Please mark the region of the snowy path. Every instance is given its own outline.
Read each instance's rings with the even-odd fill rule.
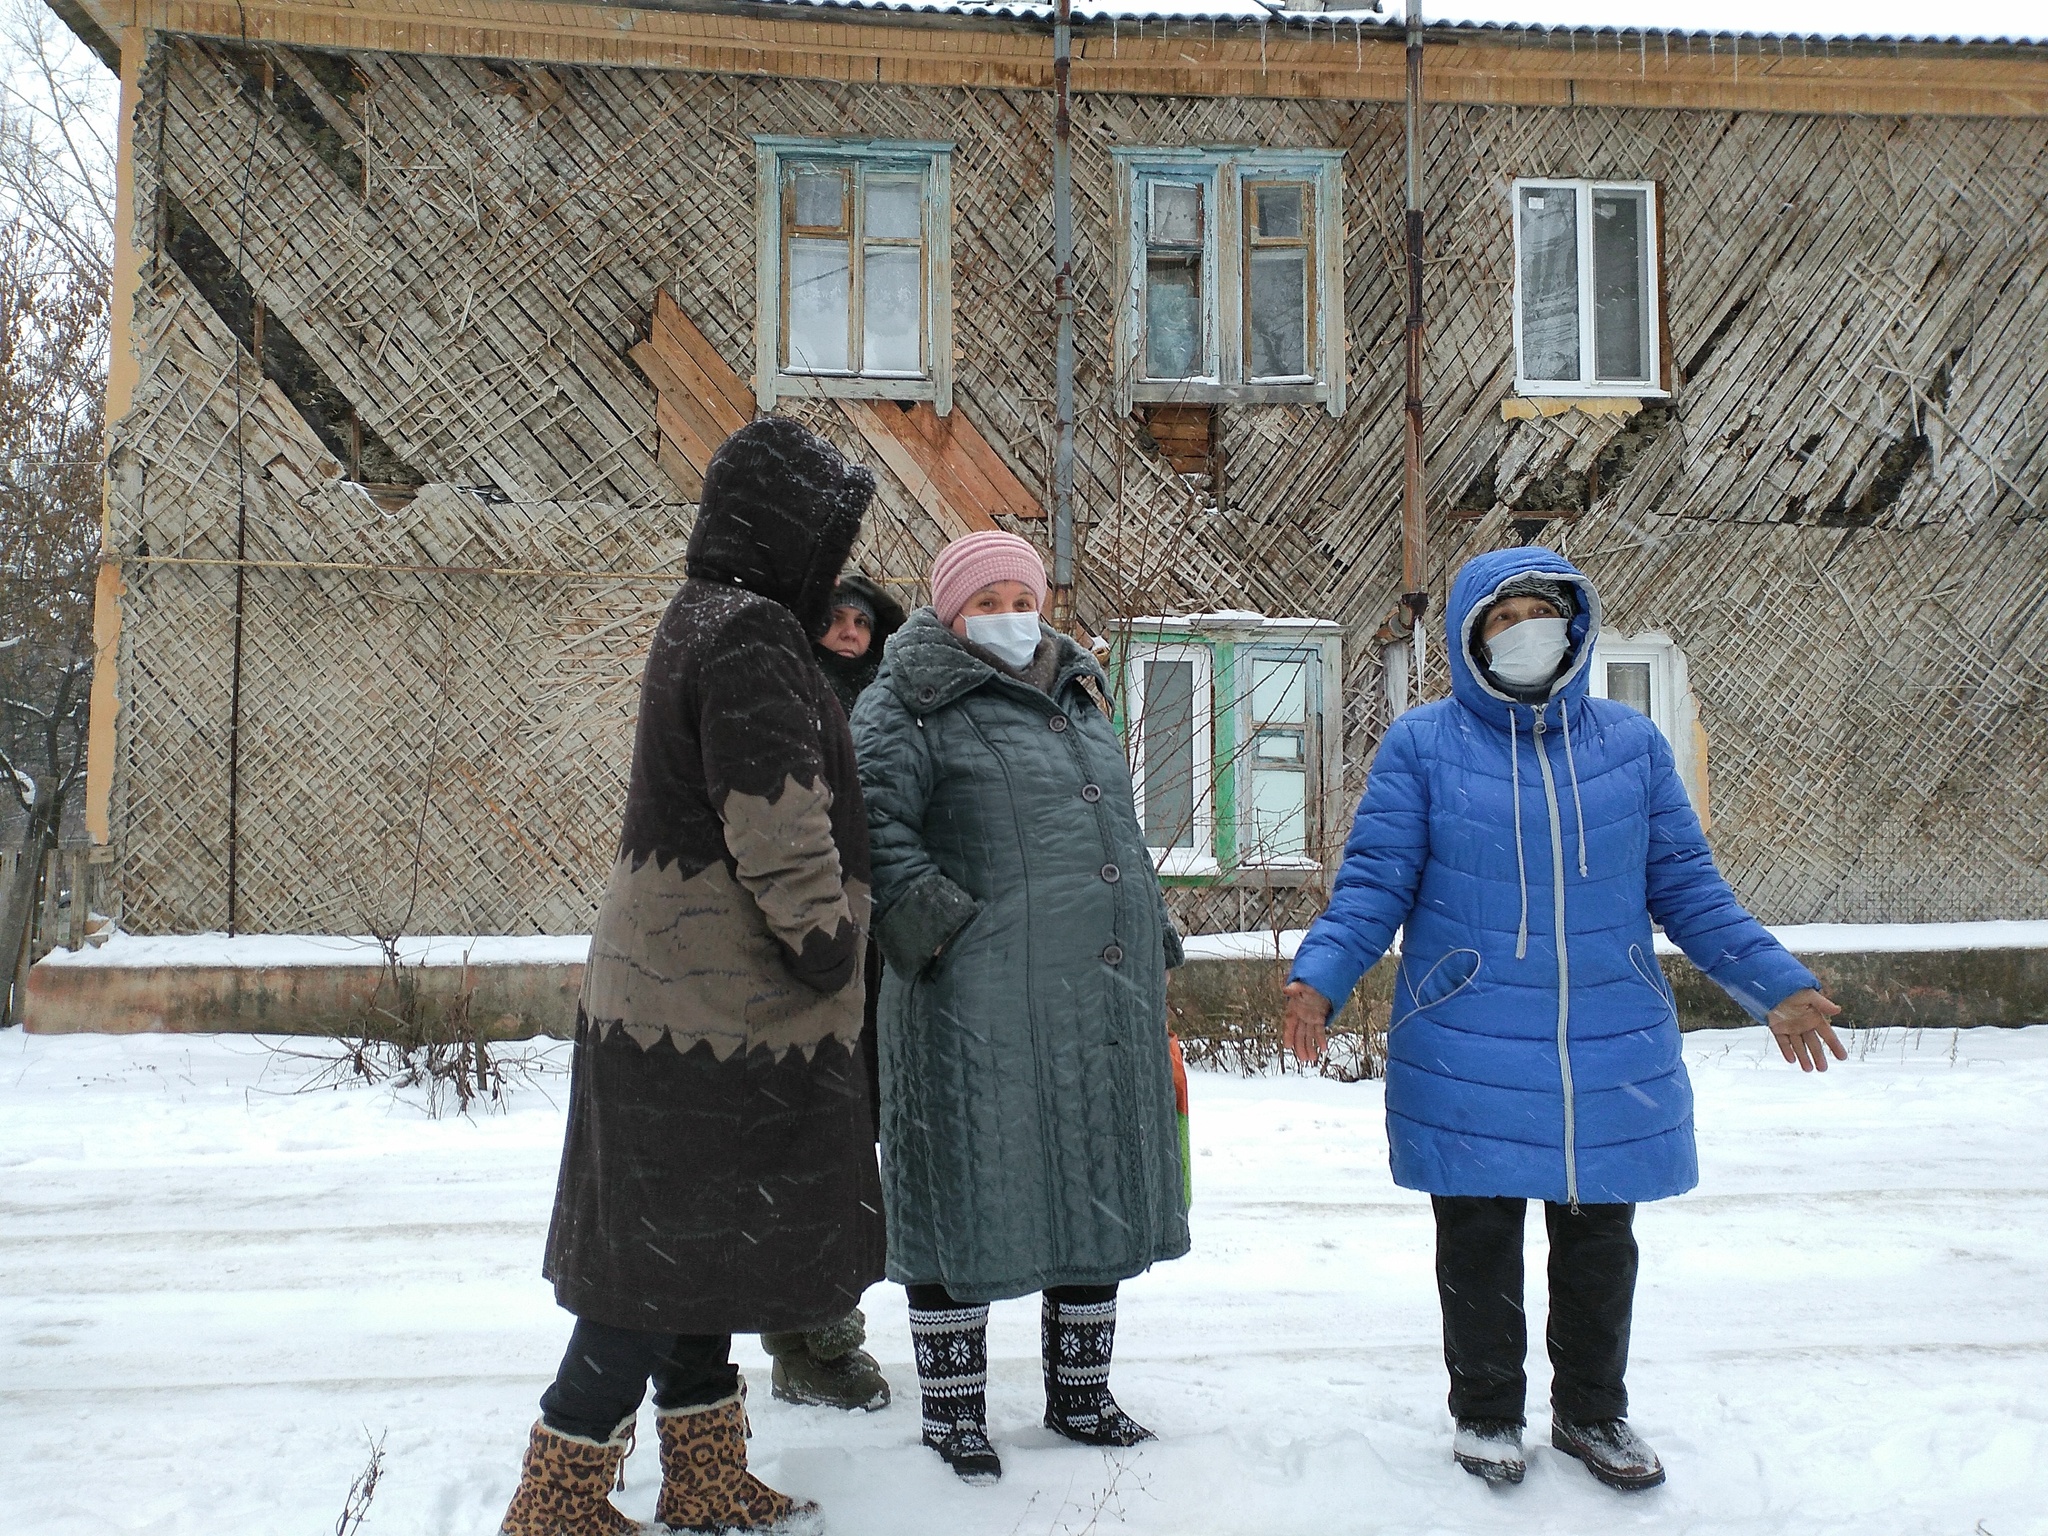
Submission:
[[[878,1286],[867,1299],[874,1345],[898,1392],[895,1406],[867,1418],[773,1404],[754,1340],[739,1345],[753,1385],[756,1465],[775,1483],[823,1500],[834,1536],[1107,1536],[1111,1533],[1695,1533],[2048,1536],[2048,1028],[1868,1038],[1861,1058],[1815,1081],[1782,1066],[1759,1031],[1689,1037],[1703,1132],[1701,1190],[1643,1211],[1632,1418],[1666,1456],[1671,1484],[1645,1496],[1612,1495],[1545,1448],[1515,1492],[1493,1494],[1449,1464],[1426,1202],[1389,1184],[1377,1085],[1195,1077],[1196,1254],[1129,1285],[1115,1381],[1120,1397],[1162,1440],[1117,1462],[1039,1429],[1035,1302],[997,1306],[992,1415],[1009,1474],[995,1489],[963,1488],[921,1447],[901,1292]],[[559,1143],[562,1078],[519,1092],[508,1115],[434,1121],[378,1090],[291,1094],[306,1072],[245,1037],[31,1038],[0,1032],[0,1531],[8,1535],[330,1533],[371,1435],[384,1435],[385,1473],[363,1535],[494,1532],[533,1408],[567,1333],[537,1269]],[[645,1518],[657,1477],[651,1445],[634,1456],[622,1506]],[[1540,1296],[1541,1223],[1531,1223],[1532,1297]],[[1532,1404],[1543,1401],[1548,1367],[1532,1361]]]

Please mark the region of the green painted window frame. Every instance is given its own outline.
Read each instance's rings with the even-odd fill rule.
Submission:
[[[1139,712],[1134,708],[1137,656],[1159,647],[1174,651],[1198,647],[1207,653],[1210,688],[1205,712],[1208,725],[1208,845],[1205,858],[1160,859],[1161,850],[1153,850],[1163,884],[1174,887],[1263,886],[1311,883],[1329,870],[1341,845],[1337,796],[1341,774],[1341,634],[1335,623],[1298,620],[1263,621],[1249,615],[1178,621],[1131,621],[1113,644],[1110,669],[1116,726],[1130,744]],[[1296,659],[1308,665],[1304,755],[1306,834],[1311,853],[1301,858],[1254,859],[1248,855],[1241,808],[1250,805],[1252,765],[1247,748],[1254,734],[1249,665],[1257,657]],[[1134,771],[1134,789],[1143,822],[1142,773]],[[1136,745],[1131,746],[1133,767],[1139,769]]]

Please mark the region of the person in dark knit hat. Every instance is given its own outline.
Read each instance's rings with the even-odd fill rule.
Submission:
[[[772,1390],[777,1399],[799,1404],[874,1412],[890,1403],[890,1389],[877,1361],[864,1348],[867,1320],[858,1308],[822,1328],[763,1334],[761,1343],[772,1359]],[[843,709],[850,716],[861,693],[876,677],[887,641],[905,621],[905,610],[876,584],[855,572],[845,573],[833,593],[831,619],[823,636],[814,643],[814,656]],[[876,1016],[882,964],[871,936],[864,967],[865,999],[860,1047],[870,1086],[871,1105],[878,1118]]]
[[[747,1471],[742,1383],[729,1355],[733,1332],[805,1331],[845,1317],[883,1268],[881,1203],[866,1072],[859,1053],[870,873],[865,813],[846,721],[811,651],[874,488],[872,477],[794,421],[769,417],[734,432],[708,464],[683,587],[670,604],[649,647],[620,849],[596,922],[578,1015],[564,1151],[544,1269],[576,1327],[530,1437],[519,1486],[500,1529],[508,1536],[621,1536],[638,1529],[606,1497],[629,1446],[637,1408],[652,1378],[663,1472],[655,1520],[675,1530],[795,1533],[819,1530],[818,1511],[765,1486]]]

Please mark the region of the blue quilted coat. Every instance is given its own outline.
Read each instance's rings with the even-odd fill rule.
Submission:
[[[1755,1017],[1817,980],[1742,908],[1716,868],[1661,731],[1638,711],[1588,694],[1589,657],[1601,610],[1590,580],[1553,551],[1530,547],[1485,554],[1465,564],[1452,587],[1445,626],[1454,697],[1410,710],[1391,725],[1378,750],[1329,905],[1303,941],[1291,975],[1339,1004],[1403,929],[1388,1049],[1386,1097],[1393,1176],[1399,1185],[1438,1194],[1595,1203],[1636,1202],[1680,1194],[1698,1182],[1691,1102],[1675,1009],[1654,957],[1651,921]],[[1510,577],[1540,571],[1575,584],[1581,596],[1567,665],[1540,709],[1495,690],[1471,661],[1478,619]]]

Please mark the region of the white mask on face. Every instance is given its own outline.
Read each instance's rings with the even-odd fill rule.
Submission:
[[[1032,660],[1040,641],[1040,620],[1036,613],[1008,612],[1004,613],[969,615],[965,623],[967,638],[996,656],[1012,668],[1020,670]]]
[[[1561,618],[1530,618],[1514,624],[1486,643],[1489,667],[1498,678],[1515,688],[1536,688],[1553,681],[1568,647],[1567,622]]]

